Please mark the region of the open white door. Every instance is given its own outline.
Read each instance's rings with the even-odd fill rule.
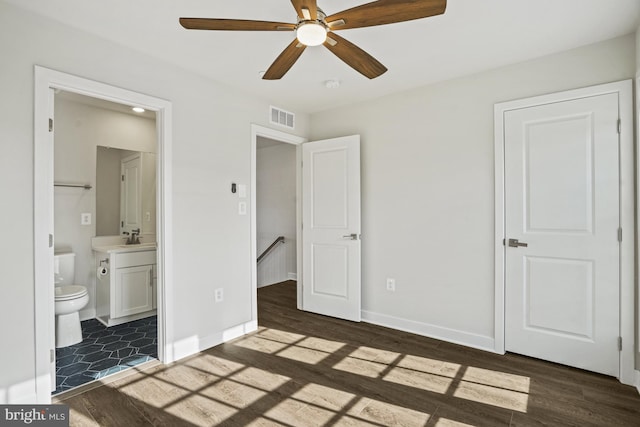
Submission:
[[[360,237],[361,229],[360,206],[360,135],[355,135],[333,139],[311,142],[303,144],[302,190],[303,288],[303,310],[353,321],[361,321],[361,246]]]

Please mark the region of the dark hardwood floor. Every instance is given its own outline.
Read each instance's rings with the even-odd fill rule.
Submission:
[[[287,282],[258,290],[260,327],[257,332],[169,365],[155,367],[62,401],[71,407],[71,426],[263,426],[272,425],[295,426],[583,426],[640,426],[640,396],[635,388],[620,384],[616,379],[512,354],[502,356],[364,323],[354,323],[302,312],[295,310],[295,282]]]

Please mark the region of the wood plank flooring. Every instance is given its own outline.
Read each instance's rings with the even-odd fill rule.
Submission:
[[[616,379],[516,355],[501,356],[364,323],[354,323],[302,312],[295,310],[295,282],[286,282],[258,290],[260,327],[257,332],[169,365],[161,365],[70,398],[62,402],[70,406],[72,426],[427,426],[640,426],[640,396],[635,388],[620,384]]]

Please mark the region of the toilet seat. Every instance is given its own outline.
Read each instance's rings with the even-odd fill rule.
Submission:
[[[83,297],[88,294],[86,287],[78,285],[68,285],[64,286],[59,286],[55,287],[55,301],[63,301],[70,300]]]

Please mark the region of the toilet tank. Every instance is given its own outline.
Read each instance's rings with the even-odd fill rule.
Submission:
[[[75,253],[60,253],[54,255],[54,279],[56,285],[73,285],[75,282]]]

